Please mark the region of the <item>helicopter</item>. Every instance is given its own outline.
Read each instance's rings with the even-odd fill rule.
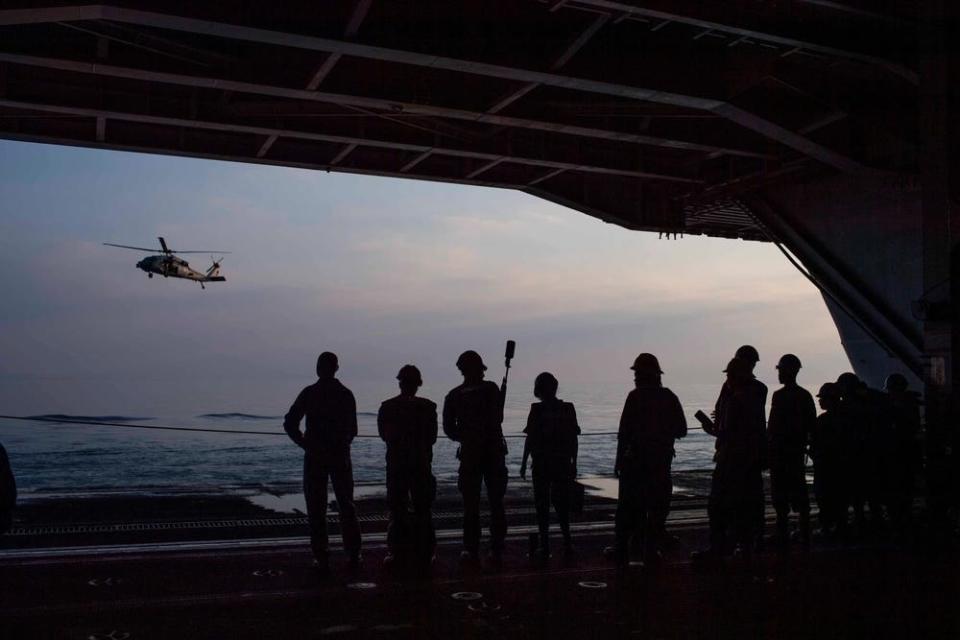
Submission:
[[[146,272],[149,278],[153,278],[154,273],[166,278],[171,277],[192,280],[198,282],[203,290],[205,282],[225,282],[225,277],[220,274],[220,263],[224,258],[215,259],[211,257],[213,264],[205,273],[192,269],[187,261],[177,256],[176,254],[196,253],[231,253],[220,251],[172,251],[167,245],[163,237],[158,237],[162,254],[149,256],[139,261],[135,266]],[[102,243],[106,246],[156,253],[156,249],[108,243]]]

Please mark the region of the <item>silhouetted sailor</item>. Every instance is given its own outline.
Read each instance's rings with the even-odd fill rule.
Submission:
[[[824,410],[817,418],[810,436],[810,454],[814,463],[814,488],[819,511],[820,533],[825,540],[832,540],[841,537],[846,533],[848,505],[848,466],[851,462],[848,458],[850,430],[840,411],[841,397],[839,386],[834,383],[827,383],[821,386],[818,395],[820,407]]]
[[[864,507],[869,506],[871,524],[874,530],[879,528],[884,520],[882,502],[886,495],[888,484],[888,466],[885,459],[889,449],[891,426],[885,400],[880,393],[868,388],[854,373],[845,373],[838,377],[837,383],[841,393],[840,411],[850,431],[849,498],[853,507],[858,533],[862,535],[868,526]]]
[[[766,404],[768,393],[768,387],[756,378],[754,372],[759,359],[759,354],[756,348],[751,345],[742,345],[736,351],[734,357],[743,361],[747,366],[749,373],[749,383],[752,387],[754,392],[754,401],[752,405],[755,411],[759,413],[761,420],[766,421]],[[759,490],[753,497],[753,509],[755,518],[753,538],[755,546],[760,547],[763,543],[763,533],[765,526],[765,502],[762,482]],[[718,415],[720,405],[727,390],[727,382],[721,387],[721,391],[715,406],[714,417]],[[764,468],[766,468],[766,461],[764,461]]]
[[[892,426],[891,455],[889,459],[891,476],[890,497],[889,505],[891,517],[900,534],[905,533],[905,528],[911,523],[916,476],[921,469],[921,452],[919,438],[921,424],[917,396],[908,389],[908,381],[902,374],[894,373],[886,378],[885,389],[888,400],[887,405]]]
[[[641,353],[635,360],[631,368],[634,372],[635,389],[628,394],[620,419],[617,452],[614,473],[619,479],[619,495],[615,521],[616,538],[614,552],[617,562],[622,565],[628,563],[631,538],[637,535],[641,539],[644,560],[649,563],[659,559],[672,492],[671,470],[675,440],[686,436],[687,427],[681,404],[674,392],[662,386],[662,371],[656,357],[649,353]]]
[[[740,358],[733,358],[725,370],[727,379],[717,405],[715,421],[702,420],[707,433],[716,437],[715,469],[712,478],[708,509],[710,524],[710,548],[707,557],[720,555],[728,549],[728,534],[732,531],[733,541],[741,553],[749,555],[757,536],[757,502],[763,503],[763,489],[762,470],[765,464],[766,451],[765,423],[762,402],[765,386],[756,382],[751,373],[751,363]]]
[[[436,483],[432,471],[432,450],[438,432],[436,404],[429,400],[415,395],[422,384],[421,374],[418,368],[408,364],[401,368],[397,376],[401,393],[382,403],[378,415],[378,431],[386,446],[386,478],[387,498],[390,515],[387,539],[389,553],[385,559],[385,564],[390,564],[398,558],[428,562],[433,554],[435,538],[430,511],[436,494]]]
[[[805,461],[807,445],[816,420],[816,408],[811,394],[797,384],[796,379],[801,367],[800,359],[792,354],[785,354],[779,361],[777,367],[779,380],[784,386],[773,394],[767,431],[772,502],[777,515],[777,540],[782,546],[789,541],[789,514],[791,510],[798,514],[801,538],[805,545],[810,543],[810,506],[805,475]]]
[[[17,491],[15,478],[10,465],[8,456],[5,448],[0,443],[0,535],[9,530],[12,524],[12,517],[15,506],[17,495]]]
[[[525,430],[526,437],[520,472],[521,477],[526,478],[527,457],[532,457],[534,498],[539,532],[539,541],[536,560],[544,562],[550,557],[549,528],[551,497],[563,537],[565,554],[573,552],[569,524],[570,489],[576,475],[579,427],[574,405],[557,398],[558,380],[551,374],[545,371],[535,378],[534,394],[540,401],[531,405]]]
[[[356,403],[353,394],[335,376],[338,369],[337,355],[325,351],[318,358],[316,368],[317,382],[303,389],[284,418],[284,428],[291,439],[304,450],[304,488],[311,538],[311,546],[319,567],[323,571],[328,569],[328,540],[326,523],[328,475],[332,483],[337,503],[344,547],[348,554],[351,568],[360,564],[361,535],[353,498],[354,487],[350,449],[352,441],[357,435]],[[305,432],[300,432],[300,422],[306,416]]]
[[[459,472],[458,483],[464,503],[463,539],[464,549],[461,554],[463,561],[476,562],[479,558],[481,485],[485,484],[490,513],[491,561],[497,565],[501,560],[506,532],[504,501],[508,474],[505,459],[507,450],[502,431],[503,401],[500,388],[493,382],[484,380],[485,365],[477,352],[470,350],[461,354],[456,363],[465,381],[448,393],[443,405],[443,430],[448,437],[458,443]]]

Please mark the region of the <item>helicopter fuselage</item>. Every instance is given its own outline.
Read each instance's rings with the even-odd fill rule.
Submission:
[[[220,264],[222,257],[218,259],[211,256],[212,264],[210,268],[203,272],[192,269],[187,261],[177,256],[175,252],[168,247],[163,236],[158,238],[163,253],[151,255],[137,262],[135,267],[147,273],[150,279],[156,274],[168,277],[191,280],[199,283],[203,289],[205,282],[222,282],[226,279],[221,275]],[[104,243],[104,245],[124,249],[154,253],[153,249],[137,246],[123,245],[111,243]],[[198,250],[182,251],[179,253],[205,253]],[[212,253],[229,253],[217,251]]]
[[[154,274],[170,277],[186,279],[200,282],[223,281],[226,279],[219,275],[219,265],[215,265],[206,273],[200,272],[191,268],[186,260],[172,255],[153,255],[140,260],[135,266],[144,271],[150,276]]]

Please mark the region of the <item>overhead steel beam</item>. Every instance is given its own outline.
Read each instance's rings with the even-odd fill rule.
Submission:
[[[552,178],[566,171],[565,169],[555,169],[544,174],[528,182],[526,186],[530,187],[534,186]]]
[[[266,156],[270,149],[275,143],[278,139],[278,135],[269,135],[259,149],[256,155],[258,158],[262,158]]]
[[[709,31],[716,31],[776,44],[786,47],[809,51],[836,58],[845,59],[884,68],[914,85],[919,83],[918,73],[902,64],[873,55],[848,50],[807,40],[734,24],[730,19],[718,19],[720,13],[716,12],[710,17],[703,16],[703,8],[706,3],[688,3],[690,7],[687,11],[677,11],[676,7],[679,3],[666,4],[662,1],[640,0],[636,3],[630,3],[617,0],[576,0],[576,4],[614,12],[620,12],[653,20],[682,23]],[[728,16],[736,12],[724,11],[724,16]]]
[[[62,8],[63,16],[81,13],[86,17],[73,19],[100,19],[210,36],[306,50],[336,52],[356,57],[524,82],[531,82],[573,90],[710,111],[841,171],[862,174],[877,173],[849,158],[770,121],[720,100],[662,91],[656,88],[626,85],[487,63],[452,58],[425,53],[393,49],[334,39],[280,32],[232,24],[101,5],[95,5],[82,11],[75,7]],[[11,23],[6,11],[0,11],[0,24]]]
[[[705,144],[685,140],[613,131],[546,121],[527,119],[445,107],[317,91],[312,91],[209,77],[159,72],[142,69],[0,52],[0,62],[5,62],[92,75],[230,91],[242,93],[382,110],[394,114],[411,114],[468,121],[551,133],[687,151],[726,154],[735,156],[771,159],[776,157],[768,153],[729,146]]]
[[[371,6],[373,0],[358,0],[344,33],[345,37],[352,38],[358,33],[360,26]],[[308,83],[306,88],[310,90],[316,90],[318,87],[329,74],[342,56],[342,54],[336,53],[331,53],[326,59],[321,66]]]
[[[393,172],[343,166],[333,166],[323,163],[313,163],[247,156],[193,151],[173,148],[111,143],[102,143],[95,140],[28,134],[0,130],[0,138],[17,141],[51,144],[118,151],[123,151],[161,155],[185,157],[288,167],[395,178],[400,177],[426,181],[490,187],[516,190],[519,185],[508,183],[465,178],[461,177],[411,173],[400,175]]]
[[[538,83],[529,83],[508,94],[487,110],[487,113],[491,114],[495,114],[501,111],[533,90],[540,86]]]
[[[236,133],[297,139],[349,145],[353,144],[418,153],[430,152],[436,154],[490,161],[499,160],[521,165],[568,169],[573,171],[688,184],[703,184],[698,180],[685,177],[551,160],[514,156],[401,142],[316,133],[303,131],[171,117],[80,107],[23,101],[1,98],[0,106],[18,109],[74,115],[95,118],[102,117],[122,121]]]
[[[551,65],[551,69],[555,71],[563,67],[610,19],[610,15],[600,15],[571,43]],[[497,113],[538,87],[540,83],[528,83],[505,97],[489,109],[487,113]]]
[[[600,15],[574,40],[554,62],[551,66],[551,69],[556,70],[560,69],[595,36],[598,31],[610,20],[611,16],[607,15]]]
[[[796,0],[801,3],[818,6],[840,12],[878,20],[885,22],[901,25],[905,22],[902,18],[868,9],[830,0]]]
[[[521,189],[525,193],[586,214],[611,224],[615,224],[626,229],[637,231],[663,231],[664,229],[638,224],[631,220],[611,214],[607,211],[590,206],[580,201],[556,193],[540,186],[528,186]]]
[[[359,146],[357,143],[350,143],[345,146],[337,155],[333,157],[329,163],[331,165],[338,165],[351,153]]]
[[[509,158],[499,158],[491,161],[483,165],[475,170],[468,173],[466,177],[470,179],[474,178],[502,163]]]
[[[428,149],[413,159],[402,166],[399,171],[402,173],[407,173],[429,157],[433,153],[432,149]]]

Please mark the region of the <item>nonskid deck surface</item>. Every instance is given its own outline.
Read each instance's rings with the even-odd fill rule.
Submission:
[[[703,519],[671,522],[676,539],[659,568],[634,566],[619,572],[600,553],[611,540],[610,520],[575,524],[577,555],[568,561],[557,550],[546,568],[533,567],[526,556],[529,525],[512,526],[502,569],[469,568],[459,565],[459,530],[440,529],[437,557],[429,576],[407,577],[383,570],[384,536],[378,531],[366,535],[363,568],[351,573],[339,548],[333,547],[333,574],[326,579],[315,573],[305,539],[298,537],[148,543],[9,550],[0,557],[0,612],[5,638],[353,638],[408,637],[464,638],[913,637],[958,637],[959,565],[956,553],[928,554],[881,544],[791,550],[787,555],[764,552],[747,561],[728,559],[721,568],[705,572],[690,565],[688,554],[706,541]]]
[[[333,575],[323,579],[312,566],[303,515],[259,508],[235,496],[122,496],[41,501],[21,509],[13,535],[0,538],[0,610],[6,638],[102,638],[427,637],[450,638],[763,637],[943,635],[944,630],[960,632],[952,603],[960,600],[956,555],[933,558],[879,544],[845,548],[816,546],[807,554],[795,547],[786,557],[770,553],[705,573],[694,570],[687,557],[706,542],[706,485],[700,480],[674,496],[668,527],[675,541],[658,570],[636,566],[619,573],[600,553],[611,541],[616,502],[607,495],[589,495],[573,526],[579,552],[569,560],[556,551],[547,568],[535,568],[526,557],[529,535],[536,530],[531,498],[523,484],[514,485],[508,498],[509,540],[503,569],[461,567],[459,562],[461,514],[456,494],[443,490],[434,512],[438,535],[437,559],[428,576],[409,577],[382,570],[387,516],[381,491],[364,491],[358,502],[362,516],[365,561],[361,571],[348,572],[340,548],[335,508],[329,515],[333,546]]]
[[[38,496],[20,505],[15,513],[14,527],[6,536],[0,537],[0,559],[15,549],[94,545],[265,538],[302,538],[308,533],[302,493],[233,492],[155,495],[127,493]],[[674,496],[671,520],[679,526],[701,524],[705,516],[705,473],[688,473],[679,474],[684,488]],[[364,536],[384,532],[389,521],[383,485],[364,485],[358,492],[356,502]],[[617,501],[610,496],[617,483],[609,479],[590,479],[585,481],[598,495],[586,495],[582,513],[572,515],[575,523],[612,523]],[[455,485],[441,482],[433,512],[433,519],[438,529],[457,529],[461,526],[462,502]],[[515,482],[509,489],[506,501],[508,523],[512,526],[527,526],[536,523],[530,483]],[[336,504],[332,501],[327,520],[332,534],[339,531]]]

